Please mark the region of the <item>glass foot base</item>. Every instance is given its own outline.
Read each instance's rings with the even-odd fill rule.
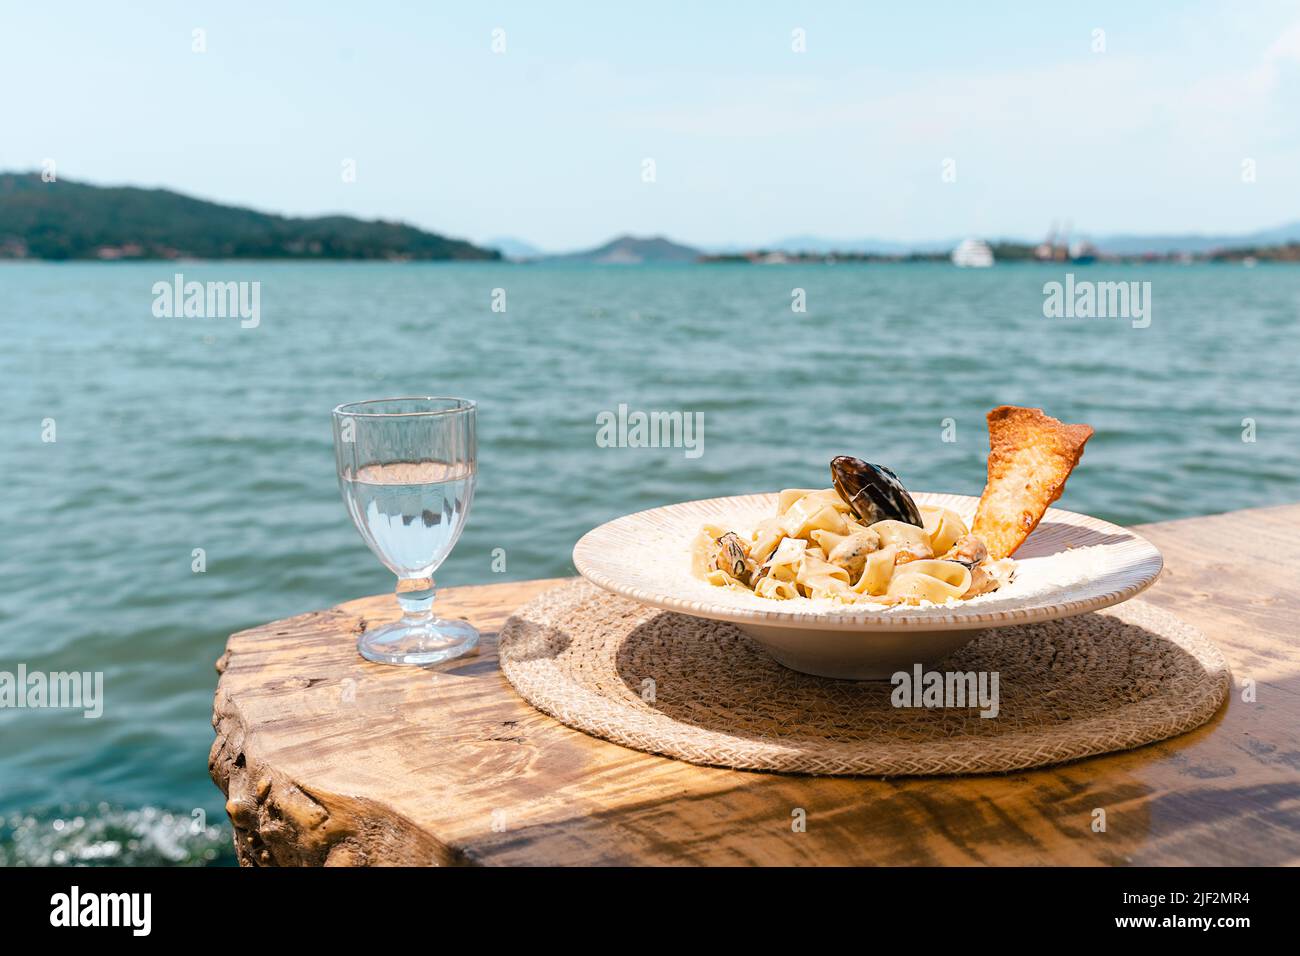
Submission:
[[[436,618],[414,624],[407,621],[400,621],[364,632],[358,639],[357,648],[363,658],[377,663],[411,665],[428,665],[457,658],[474,649],[479,641],[479,632],[465,621]]]

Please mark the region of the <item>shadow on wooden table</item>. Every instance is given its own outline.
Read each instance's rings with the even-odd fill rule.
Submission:
[[[726,662],[698,631],[698,622],[684,615],[664,611],[629,632],[614,652],[617,673],[631,696],[671,720],[721,735],[759,742],[779,741],[782,746],[812,753],[831,744],[878,741],[888,734],[915,745],[973,737],[972,744],[1011,734],[1053,733],[1082,735],[1085,720],[1110,720],[1109,735],[1113,738],[1122,722],[1170,720],[1172,713],[1137,715],[1133,707],[1157,695],[1156,681],[1175,674],[1211,689],[1223,679],[1222,670],[1209,671],[1203,661],[1166,637],[1139,625],[1092,613],[1069,620],[1078,627],[1077,637],[1062,637],[1059,623],[999,628],[995,636],[979,637],[926,669],[946,673],[998,672],[999,710],[995,719],[971,721],[980,704],[973,700],[967,708],[897,708],[892,702],[893,682],[834,680],[807,675],[785,668],[732,625],[719,624],[713,634],[726,641]],[[1099,653],[1092,639],[1096,631],[1107,631],[1108,642]],[[642,691],[648,677],[654,679],[655,694],[647,699]],[[677,645],[669,644],[679,619],[684,637]],[[871,640],[871,634],[844,634],[845,640]],[[1006,647],[1016,647],[1020,656],[1007,658]],[[1149,651],[1158,645],[1162,658]],[[563,648],[572,643],[563,635]]]

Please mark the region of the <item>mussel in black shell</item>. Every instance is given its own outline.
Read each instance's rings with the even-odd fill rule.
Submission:
[[[718,550],[714,559],[714,566],[743,583],[748,583],[754,569],[749,556],[749,548],[741,538],[733,532],[727,532],[715,540]]]
[[[914,501],[897,477],[890,469],[850,456],[840,456],[833,459],[830,466],[835,489],[857,517],[868,524],[884,520],[895,520],[923,528],[921,515]]]

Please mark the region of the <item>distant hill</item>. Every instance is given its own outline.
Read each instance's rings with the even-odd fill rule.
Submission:
[[[866,238],[862,239],[832,239],[808,235],[799,235],[776,240],[763,248],[788,252],[811,254],[853,253],[860,254],[897,255],[918,252],[950,251],[961,240],[930,240],[911,243],[907,242]]]
[[[650,237],[642,238],[624,234],[597,248],[585,251],[547,257],[547,261],[588,262],[602,264],[633,264],[656,263],[694,262],[702,255],[700,250],[673,242],[663,237]]]
[[[0,258],[71,259],[161,259],[180,258],[497,260],[500,253],[395,222],[365,221],[346,216],[292,218],[205,201],[167,190],[126,187],[101,187],[63,179],[47,184],[36,174],[0,174]]]
[[[1277,246],[1300,241],[1300,222],[1276,228],[1235,235],[1166,234],[1140,235],[1120,234],[1095,237],[1080,233],[1072,238],[1091,242],[1103,253],[1121,256],[1179,253],[1206,253],[1212,250]],[[732,244],[709,251],[732,253],[759,249],[816,255],[846,254],[902,255],[912,253],[934,253],[948,251],[957,245],[959,238],[908,242],[874,239],[836,239],[800,234],[749,247]],[[1010,237],[997,239],[985,236],[988,241],[1030,246],[1038,245],[1042,238]]]
[[[1219,249],[1253,248],[1283,245],[1300,241],[1300,221],[1279,227],[1246,234],[1228,235],[1224,234],[1212,235],[1189,234],[1175,235],[1116,235],[1100,237],[1092,240],[1101,251],[1117,255],[1134,255],[1176,252],[1199,253]]]
[[[497,250],[507,259],[518,261],[536,259],[545,257],[547,253],[527,241],[512,237],[496,237],[484,243],[485,247]]]

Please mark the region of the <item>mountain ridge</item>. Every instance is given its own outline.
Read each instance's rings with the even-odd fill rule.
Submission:
[[[1100,236],[1078,233],[1071,238],[1092,243],[1102,252],[1120,255],[1162,254],[1281,245],[1300,240],[1300,220],[1278,226],[1242,234],[1170,233],[1135,234],[1119,233]],[[733,243],[705,247],[711,252],[732,253],[756,249],[811,254],[853,253],[893,255],[950,251],[960,242],[960,238],[906,242],[876,239],[833,239],[811,235],[797,235],[749,247]],[[989,242],[1034,246],[1043,241],[1020,237],[982,236]]]
[[[601,264],[625,264],[632,265],[650,263],[695,262],[703,254],[700,249],[682,244],[657,235],[642,237],[624,233],[593,249],[546,256],[543,261],[560,262],[589,262]]]
[[[913,254],[946,254],[958,245],[960,238],[908,242],[879,239],[836,239],[810,235],[794,235],[769,242],[750,244],[732,242],[691,245],[661,236],[652,237],[682,251],[675,261],[685,261],[691,257],[732,256],[758,252],[778,252],[790,254],[907,256]],[[1093,244],[1101,253],[1121,256],[1164,255],[1259,248],[1300,242],[1300,221],[1240,234],[1191,233],[1113,234],[1097,237],[1080,232],[1072,238]],[[536,261],[628,261],[612,254],[632,243],[651,241],[624,234],[594,248],[565,253],[544,253],[525,240],[510,238],[487,243],[500,248],[510,259]],[[1019,246],[1031,249],[1043,241],[1009,236],[986,237],[989,244]],[[647,256],[639,261],[656,261]],[[514,248],[527,254],[513,253]],[[513,251],[505,250],[508,242]]]
[[[398,222],[365,220],[339,214],[314,217],[290,217],[205,200],[170,190],[123,186],[102,186],[66,179],[46,183],[38,173],[0,173],[0,257],[56,260],[115,259],[189,259],[499,260],[500,253]]]
[[[215,259],[234,258],[376,260],[583,262],[605,264],[684,263],[711,256],[758,252],[896,256],[945,254],[957,245],[958,238],[909,242],[871,238],[838,240],[804,233],[753,246],[737,243],[690,245],[659,235],[622,234],[594,248],[563,253],[547,253],[528,241],[510,235],[480,245],[420,229],[406,223],[339,215],[292,217],[201,199],[168,189],[127,186],[104,186],[64,179],[47,184],[38,173],[0,173],[0,258],[67,259]],[[1247,233],[1075,234],[1076,239],[1089,241],[1104,255],[1124,256],[1202,254],[1222,250],[1246,250],[1300,243],[1299,221]],[[985,237],[988,241],[1033,248],[1036,240]]]

